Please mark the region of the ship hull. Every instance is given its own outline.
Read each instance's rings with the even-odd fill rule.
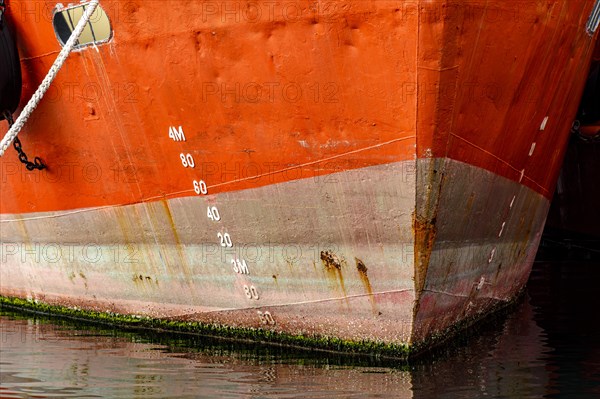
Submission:
[[[596,37],[586,33],[584,17],[591,13],[592,3],[556,0],[551,2],[347,1],[316,6],[309,1],[252,3],[253,14],[236,2],[102,2],[114,30],[109,41],[72,53],[49,91],[20,134],[25,150],[43,158],[49,169],[27,172],[11,152],[0,159],[2,266],[0,270],[0,295],[73,308],[263,331],[297,336],[420,348],[514,300],[526,282],[535,254]],[[44,76],[60,47],[41,2],[13,1],[7,14],[17,33],[24,78],[23,105]],[[29,10],[38,8],[42,19],[32,30]]]
[[[529,275],[549,203],[546,198],[514,182],[467,164],[442,159],[432,162],[408,162],[337,173],[228,194],[177,199],[124,206],[28,215],[2,219],[2,260],[5,266],[0,271],[3,296],[26,298],[50,304],[113,313],[200,322],[239,328],[261,328],[302,336],[334,337],[345,340],[418,345],[435,335],[444,336],[454,326],[466,320],[481,318],[488,310],[509,304],[523,287]],[[454,183],[441,191],[436,230],[422,287],[415,285],[415,237],[422,228],[414,220],[414,208],[427,206],[415,193],[416,181],[428,177],[433,167]],[[216,203],[231,211],[223,215],[237,222],[227,231],[236,241],[231,249],[214,242],[218,229],[206,222],[206,207]],[[286,225],[267,224],[257,229],[256,220],[286,220]],[[233,259],[247,260],[248,274],[236,269]],[[322,212],[328,223],[315,223],[312,213]],[[268,311],[274,324],[265,326],[260,314]],[[244,286],[256,289],[257,297],[248,296]],[[491,204],[488,193],[496,199]]]

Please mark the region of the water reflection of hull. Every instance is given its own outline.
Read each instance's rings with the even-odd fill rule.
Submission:
[[[95,394],[104,397],[143,398],[240,398],[244,397],[315,398],[389,397],[390,392],[397,398],[411,398],[410,373],[375,367],[358,367],[328,362],[326,355],[318,359],[303,358],[301,353],[296,360],[289,355],[282,358],[275,351],[233,349],[223,342],[215,346],[207,346],[203,341],[193,342],[195,349],[171,348],[158,344],[144,343],[145,338],[119,338],[107,336],[105,331],[74,330],[28,321],[11,321],[2,318],[2,366],[0,395],[20,397],[20,393],[51,394],[65,398],[80,398]]]
[[[536,323],[534,309],[527,295],[514,312],[501,323],[485,327],[481,334],[464,341],[460,346],[438,353],[434,361],[421,365],[417,372],[412,373],[412,381],[414,393],[413,398],[436,398],[440,397],[457,398],[482,397],[499,398],[542,398],[546,392],[546,385],[550,378],[544,362],[544,353],[549,349],[546,345],[546,334]]]
[[[573,393],[573,397],[591,398],[600,396],[600,322],[600,318],[596,317],[598,300],[597,283],[600,278],[600,262],[577,260],[556,262],[551,261],[536,263],[528,289],[531,293],[532,303],[536,310],[536,323],[544,329],[546,338],[545,343],[548,348],[543,359],[551,376],[547,391],[559,398],[563,392]],[[595,317],[588,317],[591,313]]]
[[[25,173],[15,158],[2,157],[0,294],[64,306],[263,331],[263,337],[278,337],[277,333],[379,346],[424,344],[513,300],[527,280],[549,204],[575,104],[584,83],[579,73],[587,67],[596,36],[588,36],[581,16],[590,14],[593,3],[562,0],[541,7],[538,1],[485,3],[377,1],[347,0],[322,10],[309,1],[294,2],[296,13],[291,21],[287,5],[258,2],[267,12],[258,20],[231,19],[227,1],[215,1],[209,15],[200,3],[115,1],[104,4],[115,30],[112,41],[73,54],[54,84],[59,92],[42,102],[21,135],[32,153],[43,153],[51,168],[41,172]],[[26,99],[37,85],[59,47],[46,18],[30,30],[27,11],[38,3],[14,0],[8,13],[20,39]]]
[[[5,393],[17,392],[25,388],[29,392],[61,394],[61,397],[81,397],[92,391],[107,397],[201,397],[205,398],[244,397],[250,393],[264,397],[340,398],[365,397],[426,398],[508,397],[531,398],[543,397],[549,380],[549,373],[544,362],[546,336],[536,324],[532,306],[525,300],[510,317],[461,344],[439,352],[429,361],[408,366],[387,362],[367,361],[363,363],[350,357],[336,357],[325,354],[309,357],[310,353],[294,352],[286,349],[233,346],[224,342],[162,340],[163,344],[153,343],[148,335],[116,338],[106,331],[73,330],[41,323],[3,320],[2,340],[3,358],[2,384]],[[174,343],[191,347],[174,347]]]

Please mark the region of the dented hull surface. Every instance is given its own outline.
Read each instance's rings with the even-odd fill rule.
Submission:
[[[113,36],[108,43],[72,54],[51,89],[20,135],[25,149],[47,161],[49,170],[26,172],[11,152],[1,158],[1,245],[0,294],[84,309],[262,329],[298,335],[403,345],[421,344],[514,299],[528,278],[594,44],[584,27],[593,4],[585,1],[459,2],[359,1],[314,4],[310,2],[257,2],[250,20],[247,7],[235,2],[100,2],[112,22]],[[59,50],[45,2],[11,1],[8,14],[18,36],[25,84],[23,97],[28,100]],[[32,26],[25,10],[38,8],[42,21]]]

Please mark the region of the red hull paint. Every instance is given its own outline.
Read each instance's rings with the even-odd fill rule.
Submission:
[[[189,151],[201,161],[204,174],[210,175],[212,192],[231,191],[333,172],[420,157],[448,157],[478,166],[524,184],[550,198],[555,183],[571,119],[594,43],[582,28],[593,3],[578,1],[473,3],[451,2],[349,1],[314,11],[310,2],[294,2],[277,8],[258,2],[262,9],[271,11],[253,23],[244,20],[242,11],[230,13],[226,2],[182,3],[140,2],[102,2],[113,23],[114,37],[110,44],[72,54],[53,87],[21,134],[30,153],[40,154],[51,167],[39,177],[21,172],[14,153],[2,158],[2,213],[35,212],[142,202],[146,200],[193,194],[189,183],[194,175],[181,167],[167,134],[170,126],[183,126],[189,141],[174,150]],[[25,82],[23,102],[27,101],[60,50],[49,19],[52,2],[10,1],[9,15],[18,32]],[[545,116],[549,119],[544,131],[539,130]],[[43,200],[31,201],[30,196],[43,196]]]

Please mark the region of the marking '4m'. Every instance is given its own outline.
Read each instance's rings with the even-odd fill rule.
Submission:
[[[173,126],[172,126],[170,127],[169,128],[169,138],[177,142],[184,141],[186,141],[186,139],[182,126],[179,126],[178,129]]]

